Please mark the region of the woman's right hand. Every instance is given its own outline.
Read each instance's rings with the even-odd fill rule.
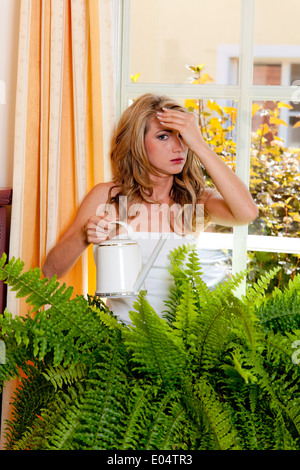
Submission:
[[[114,219],[106,215],[100,216],[95,216],[90,217],[85,225],[84,229],[85,233],[85,237],[88,244],[92,243],[93,244],[98,244],[109,238],[111,232],[115,231],[115,224],[110,224]]]

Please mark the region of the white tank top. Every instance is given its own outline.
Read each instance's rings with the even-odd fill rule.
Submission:
[[[169,271],[170,266],[169,253],[177,247],[188,244],[196,246],[203,274],[202,278],[209,288],[213,288],[212,287],[226,278],[227,274],[226,254],[219,250],[203,249],[197,247],[197,238],[190,236],[179,236],[171,232],[148,274],[144,283],[144,287],[147,292],[146,299],[160,317],[167,308],[164,301],[168,300],[170,289],[173,283],[173,278]],[[137,297],[125,297],[123,298],[107,298],[107,305],[121,321],[127,324],[131,323],[128,311],[133,310],[133,304],[137,299]],[[147,262],[161,234],[154,232],[135,232],[133,237],[138,243],[141,249],[143,266]]]

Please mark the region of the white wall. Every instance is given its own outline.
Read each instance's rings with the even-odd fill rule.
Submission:
[[[19,20],[19,12],[20,0],[0,0],[0,80],[4,81],[6,90],[6,104],[0,104],[0,187],[12,187],[13,167],[14,130],[15,101],[17,70],[18,42]]]

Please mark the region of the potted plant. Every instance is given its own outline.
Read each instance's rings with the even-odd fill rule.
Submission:
[[[6,362],[0,365],[1,383],[13,377],[19,377],[20,383],[13,400],[13,418],[7,424],[7,449],[24,450],[93,450],[134,450],[277,449],[300,449],[300,409],[298,349],[294,349],[299,337],[299,279],[297,275],[285,290],[276,289],[267,300],[264,294],[277,269],[264,275],[241,300],[233,294],[244,274],[237,275],[210,291],[202,280],[199,260],[193,247],[184,246],[173,251],[170,256],[174,285],[166,302],[165,319],[160,318],[149,304],[145,293],[141,292],[131,313],[132,325],[127,326],[119,322],[101,301],[95,298],[72,297],[72,289],[58,283],[55,279],[42,279],[38,269],[23,272],[21,260],[1,261],[0,277],[20,296],[26,296],[30,312],[26,318],[14,317],[6,310],[0,319],[0,338],[6,345]]]

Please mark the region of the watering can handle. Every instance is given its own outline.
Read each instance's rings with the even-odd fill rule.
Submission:
[[[109,224],[118,224],[126,228],[129,238],[130,237],[131,239],[134,233],[134,230],[132,226],[131,226],[125,222],[120,221],[116,220],[112,221],[110,221]]]
[[[137,279],[136,280],[134,286],[134,290],[138,292],[139,291],[153,264],[165,243],[166,239],[169,237],[169,233],[162,233],[158,242],[152,252],[148,260]]]
[[[134,233],[134,230],[130,225],[126,223],[121,221],[116,220],[114,221],[110,221],[109,224],[118,224],[124,226],[127,230],[128,235],[131,239]],[[93,250],[94,258],[96,263],[96,251],[97,245],[94,245]]]

